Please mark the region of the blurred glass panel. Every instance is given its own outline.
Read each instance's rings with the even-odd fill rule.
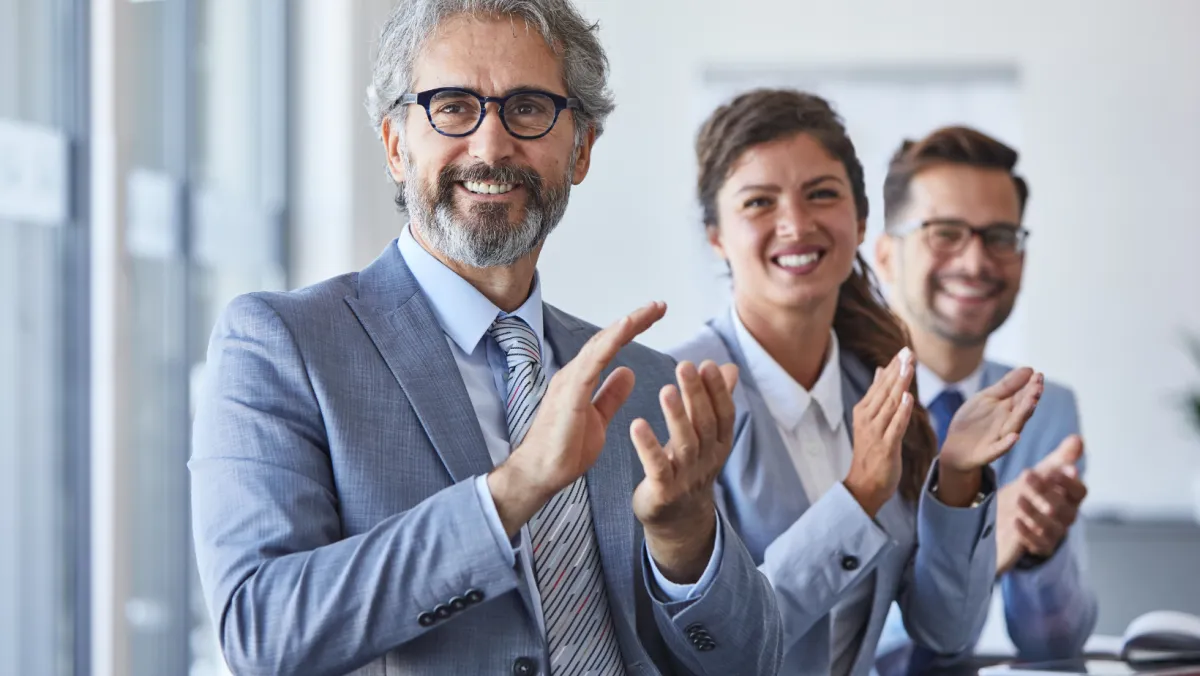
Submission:
[[[285,0],[195,0],[196,33],[195,152],[189,159],[194,182],[189,209],[191,276],[190,358],[193,383],[203,378],[205,353],[211,329],[220,311],[236,295],[257,290],[282,288],[285,281],[282,234],[286,183],[286,100],[287,14]],[[192,676],[227,674],[192,565],[193,610],[191,671]]]
[[[66,147],[62,123],[68,116],[64,93],[73,75],[63,55],[62,3],[49,0],[0,0],[0,124],[5,128],[0,144],[0,301],[0,543],[0,670],[0,674],[72,674],[73,664],[76,534],[74,484],[68,444],[68,381],[67,334],[79,326],[66,301],[67,248],[74,231],[66,227],[65,210],[53,209],[35,224],[22,215],[46,210],[20,203],[26,186],[40,186],[40,203],[68,202],[64,158],[40,163],[36,161],[45,143],[58,148]]]
[[[121,127],[136,131],[128,136],[130,169],[124,179],[127,198],[123,270],[127,281],[127,359],[119,376],[129,399],[121,407],[120,428],[126,430],[129,491],[120,517],[128,545],[128,569],[121,572],[129,594],[122,600],[128,645],[121,648],[128,656],[129,676],[153,676],[186,673],[187,658],[189,530],[186,464],[189,434],[187,410],[187,261],[181,244],[184,154],[187,146],[186,85],[186,4],[180,0],[118,4],[119,19],[126,28],[128,58],[119,60],[117,78],[129,97],[129,104],[118,109],[130,119],[118,121]]]
[[[130,545],[127,599],[123,599],[129,639],[127,647],[132,676],[188,673],[198,676],[227,674],[198,582],[191,543],[186,462],[190,452],[191,386],[202,378],[205,349],[217,313],[238,293],[283,286],[281,227],[285,195],[286,6],[283,0],[163,0],[123,4],[132,56],[119,64],[131,91],[131,168],[125,179],[127,200],[125,249],[129,299],[129,356],[125,429],[129,430],[131,490],[125,517]]]

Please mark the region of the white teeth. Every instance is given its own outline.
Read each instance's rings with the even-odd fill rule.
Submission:
[[[468,191],[478,194],[503,194],[509,192],[515,188],[516,184],[495,184],[471,181],[466,181],[462,183]]]
[[[804,254],[796,254],[782,255],[776,258],[777,263],[782,267],[795,268],[799,268],[816,262],[820,257],[820,252],[811,252]]]
[[[967,298],[985,298],[991,295],[992,288],[987,286],[974,286],[951,281],[943,284],[944,290],[952,295]]]

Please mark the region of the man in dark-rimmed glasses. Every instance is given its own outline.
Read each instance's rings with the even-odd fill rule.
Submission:
[[[876,245],[877,268],[890,289],[889,300],[909,328],[917,358],[918,392],[940,438],[961,401],[1001,378],[1010,368],[984,359],[988,337],[1008,319],[1020,288],[1029,233],[1022,223],[1029,191],[1026,181],[1014,172],[1018,156],[1014,149],[972,128],[950,127],[937,130],[919,141],[906,141],[893,156],[884,185],[885,232]],[[1096,624],[1096,597],[1082,582],[1083,540],[1075,518],[1087,490],[1082,480],[1083,462],[1077,408],[1072,391],[1047,380],[1039,405],[1014,448],[994,464],[1000,488],[997,509],[997,578],[1001,588],[1009,635],[1023,659],[1041,660],[1077,656]],[[894,609],[879,646],[879,671],[886,676],[900,672],[918,673],[962,656],[934,656],[908,645],[898,613]]]
[[[781,657],[781,623],[772,589],[714,504],[713,483],[733,443],[735,368],[675,362],[632,341],[664,315],[665,305],[652,302],[602,331],[543,302],[536,267],[545,239],[564,215],[571,186],[583,181],[612,102],[607,86],[607,60],[591,25],[565,0],[403,0],[383,30],[367,106],[409,222],[370,267],[295,292],[253,294],[235,299],[214,328],[190,466],[199,575],[231,670],[249,674],[483,674],[611,676],[668,673],[708,675],[775,673]]]

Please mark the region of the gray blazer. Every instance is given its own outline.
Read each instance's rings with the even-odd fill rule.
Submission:
[[[811,505],[778,429],[749,371],[728,312],[709,322],[694,339],[672,352],[677,359],[731,361],[742,369],[734,399],[738,410],[734,448],[719,480],[720,504],[775,590],[784,622],[784,674],[830,674],[831,610],[854,585],[864,580],[874,588],[871,611],[850,673],[858,675],[870,673],[877,643],[892,601],[899,601],[909,633],[921,643],[940,652],[958,652],[969,645],[986,618],[996,563],[994,473],[986,469],[985,491],[989,496],[978,509],[947,508],[930,495],[931,472],[917,509],[895,495],[871,521],[841,483]],[[871,383],[872,373],[845,349],[840,360],[846,425],[852,434],[852,411]]]
[[[234,299],[217,323],[210,344],[205,388],[197,409],[191,463],[194,535],[200,578],[228,665],[238,674],[479,674],[546,673],[547,654],[524,584],[494,539],[472,479],[493,469],[479,424],[442,330],[393,241],[370,267],[291,293],[254,293]],[[711,675],[776,673],[780,657],[780,618],[770,587],[733,530],[725,524],[723,557],[713,583],[701,597],[680,603],[660,603],[644,570],[643,534],[629,503],[643,472],[626,431],[634,417],[645,417],[662,440],[668,438],[656,391],[675,377],[669,357],[631,344],[611,364],[628,366],[638,374],[635,390],[610,427],[606,448],[586,475],[615,629],[628,674],[687,673]],[[545,334],[563,364],[573,358],[597,328],[546,305]]]

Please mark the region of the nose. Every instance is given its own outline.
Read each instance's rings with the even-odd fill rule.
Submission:
[[[776,235],[781,239],[798,239],[809,231],[815,229],[813,217],[807,210],[794,204],[791,200],[781,199],[776,212]]]
[[[985,248],[982,238],[977,236],[972,236],[967,243],[966,248],[955,257],[957,263],[963,273],[974,277],[993,272],[994,262],[992,258]]]
[[[516,139],[509,134],[503,124],[497,104],[489,102],[481,125],[468,137],[469,143],[469,152],[471,156],[488,165],[494,165],[510,159],[515,150]]]

